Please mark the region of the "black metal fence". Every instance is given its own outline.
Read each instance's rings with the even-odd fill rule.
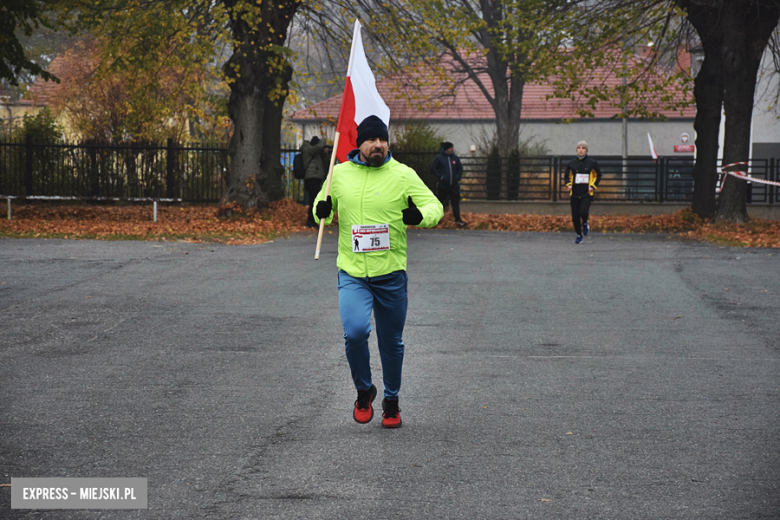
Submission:
[[[168,199],[195,202],[218,202],[224,193],[228,159],[227,148],[202,146],[180,146],[169,140],[165,146],[146,145],[42,144],[29,141],[0,143],[0,196],[141,199]],[[565,166],[573,157],[525,157],[512,165],[506,161],[488,169],[487,157],[461,156],[463,166],[462,195],[465,200],[553,201],[566,200]],[[656,160],[644,157],[597,157],[603,174],[598,192],[599,200],[661,202],[685,202],[693,200],[693,158],[660,158]],[[430,189],[435,189],[436,180],[429,170],[436,153],[395,151],[393,157],[415,169]],[[285,172],[283,182],[287,196],[302,203],[308,202],[302,182],[292,176],[292,160],[297,150],[285,149],[279,157]],[[749,174],[755,177],[775,181],[780,177],[780,162],[776,159],[757,159],[749,162]],[[756,183],[750,186],[748,203],[772,204],[780,202],[780,188]]]
[[[619,157],[597,157],[602,173],[602,179],[598,189],[599,200],[635,202],[691,202],[693,193],[693,159],[661,157],[657,160],[639,157],[632,157],[625,160]],[[462,159],[464,167],[464,179],[462,183],[462,194],[465,199],[478,200],[517,200],[556,201],[569,198],[565,187],[568,181],[565,177],[566,166],[573,157],[527,157],[521,159],[519,167],[512,171],[510,167],[502,164],[499,178],[491,183],[488,178],[487,158],[467,158]],[[751,176],[774,181],[778,176],[776,159],[750,160],[749,171]],[[750,186],[748,203],[772,203],[778,201],[779,190],[764,184],[755,183]]]
[[[29,139],[24,142],[0,143],[0,195],[56,197],[134,199],[138,198],[161,199],[175,199],[200,202],[219,200],[224,189],[224,173],[227,168],[227,151],[223,148],[200,146],[178,146],[171,140],[164,146],[132,144],[128,145],[82,144],[40,144]]]
[[[565,171],[567,164],[575,157],[567,156],[524,157],[512,166],[505,158],[491,171],[487,157],[460,156],[464,170],[461,189],[463,200],[497,200],[554,201],[567,199]],[[598,189],[599,200],[607,200],[633,202],[691,202],[693,193],[693,158],[658,157],[658,161],[648,157],[603,157],[597,157],[603,177]],[[425,152],[394,152],[395,158],[413,167],[432,190],[435,186],[435,180],[428,169],[436,154]],[[749,161],[749,174],[754,177],[774,181],[780,180],[780,159],[757,159]],[[749,183],[748,202],[768,204],[780,203],[780,188],[758,183]]]
[[[292,167],[294,155],[300,150],[292,149],[283,149],[281,152],[281,162],[285,172],[282,180],[285,190],[286,197],[296,201],[302,204],[309,204],[308,196],[304,189],[303,181],[295,179],[292,172]]]

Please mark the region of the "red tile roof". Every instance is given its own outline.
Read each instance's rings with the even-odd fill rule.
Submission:
[[[492,106],[474,81],[466,80],[455,90],[455,95],[441,98],[436,106],[411,107],[403,94],[405,82],[401,76],[395,75],[377,81],[377,89],[389,107],[392,120],[481,121],[493,121],[495,116]],[[577,109],[586,105],[582,99],[545,99],[554,92],[552,81],[540,81],[525,84],[523,92],[522,120],[558,120],[579,117]],[[341,94],[293,113],[289,119],[293,122],[303,123],[337,119],[341,102]],[[670,119],[695,117],[695,109],[693,105],[681,111],[663,110],[660,102],[651,99],[647,104],[650,108]],[[605,68],[595,70],[590,84],[616,87],[623,81]],[[592,111],[595,118],[609,118],[620,112],[618,102],[600,102]],[[493,89],[487,74],[480,74],[480,79],[492,96]],[[435,86],[420,89],[423,97],[435,93]],[[638,66],[640,57],[629,65]],[[681,100],[684,95],[681,90],[677,97]],[[688,100],[692,99],[692,93],[687,93]]]
[[[55,92],[59,85],[54,81],[45,81],[39,77],[30,87],[24,97],[35,105],[39,105],[44,106],[48,105],[50,96]],[[63,58],[58,55],[48,66],[47,71],[58,77],[64,71],[67,64]]]

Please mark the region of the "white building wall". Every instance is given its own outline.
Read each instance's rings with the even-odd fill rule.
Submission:
[[[751,157],[756,158],[780,158],[780,110],[780,106],[775,105],[775,100],[780,89],[780,76],[773,71],[774,66],[771,54],[766,52],[762,63],[757,82],[752,123],[751,148]]]
[[[589,150],[592,155],[601,155],[622,156],[622,122],[618,120],[580,120],[568,124],[552,122],[538,121],[526,122],[521,125],[520,141],[545,144],[549,155],[574,155],[577,141],[586,140],[589,144]],[[694,144],[693,119],[688,120],[659,122],[639,121],[629,121],[628,126],[628,156],[650,156],[650,151],[647,134],[649,131],[659,156],[692,157],[693,153],[674,152],[674,145]],[[457,154],[463,156],[469,155],[473,146],[478,154],[484,154],[483,148],[493,134],[495,127],[492,123],[462,124],[431,122],[431,126],[446,140],[453,142]],[[683,143],[682,135],[687,133],[688,139],[687,143]],[[396,130],[391,122],[391,133]],[[398,122],[399,127],[404,123]]]
[[[568,124],[560,123],[534,122],[526,124],[522,134],[527,137],[533,135],[536,141],[544,141],[552,155],[571,155],[575,153],[576,144],[580,139],[588,142],[590,155],[622,156],[623,150],[623,126],[621,120],[596,121],[580,120]],[[674,152],[674,145],[694,144],[693,120],[657,122],[635,120],[629,121],[627,126],[628,156],[651,156],[649,141],[647,136],[649,132],[659,156],[672,156],[689,157],[693,153]],[[685,133],[688,141],[683,142]]]

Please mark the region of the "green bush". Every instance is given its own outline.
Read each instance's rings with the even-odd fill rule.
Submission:
[[[444,139],[427,123],[417,123],[404,126],[402,130],[395,135],[395,141],[391,146],[391,150],[429,152],[434,151],[438,153],[440,144]]]
[[[16,141],[26,141],[28,135],[32,137],[33,142],[40,143],[60,143],[63,139],[63,130],[52,115],[48,107],[46,107],[34,116],[30,115],[25,115],[20,126],[14,128],[11,133],[12,139]]]
[[[431,190],[435,191],[437,179],[430,171],[431,164],[438,153],[443,138],[427,123],[408,124],[398,133],[394,137],[394,142],[390,144],[390,149],[396,159],[415,170],[418,175]]]
[[[55,173],[58,169],[63,150],[46,146],[35,146],[31,157],[30,170],[27,170],[27,147],[6,147],[0,153],[0,192],[18,195],[49,195],[56,190]],[[29,138],[34,145],[62,144],[64,137],[63,132],[47,107],[35,115],[25,115],[22,119],[21,124],[4,133],[1,140],[25,144]]]
[[[537,157],[549,155],[549,150],[544,142],[540,142],[534,143],[532,137],[524,141],[520,141],[518,145],[517,151],[520,157]]]

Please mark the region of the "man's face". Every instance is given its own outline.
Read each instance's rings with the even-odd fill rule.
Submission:
[[[448,155],[453,155],[454,153],[454,147],[451,147],[443,152]]]
[[[384,162],[388,151],[388,142],[384,139],[376,137],[365,141],[359,147],[361,158],[367,164],[374,167],[378,167],[385,163]]]
[[[588,150],[587,149],[585,146],[579,145],[578,145],[576,149],[578,157],[582,157],[586,155]]]

